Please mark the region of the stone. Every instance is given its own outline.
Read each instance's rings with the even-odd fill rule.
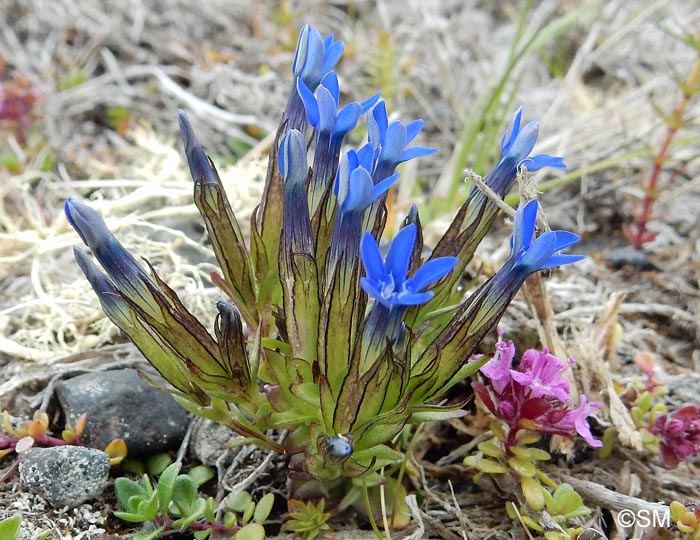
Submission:
[[[110,464],[108,455],[98,449],[67,445],[47,448],[32,448],[20,454],[19,461],[20,480],[27,491],[40,496],[55,507],[75,507],[90,499],[98,497],[107,486]]]
[[[622,268],[626,266],[635,268],[641,271],[648,271],[657,269],[647,254],[642,251],[636,249],[632,246],[624,246],[609,249],[605,254],[605,260],[611,264],[616,268]]]
[[[193,456],[204,465],[213,466],[217,464],[217,460],[229,449],[225,448],[234,439],[242,437],[223,424],[207,419],[200,419],[193,428],[190,440],[189,449]]]
[[[66,417],[66,421],[72,425],[84,412],[88,417],[82,441],[88,446],[103,449],[114,439],[121,438],[126,442],[129,457],[147,455],[178,447],[184,438],[189,422],[187,412],[166,392],[153,388],[143,381],[135,369],[124,369],[82,375],[62,382],[56,388],[57,397]]]

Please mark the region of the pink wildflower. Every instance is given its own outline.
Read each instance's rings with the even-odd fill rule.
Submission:
[[[679,462],[693,456],[700,454],[700,405],[687,404],[668,414],[662,414],[657,417],[655,423],[651,426],[651,430],[659,439],[660,460],[662,465],[667,468],[674,468],[678,466]]]
[[[534,349],[527,350],[523,355],[521,362],[517,370],[510,369],[510,374],[513,379],[522,385],[528,387],[532,397],[539,397],[552,396],[564,403],[568,402],[570,389],[568,381],[562,376],[565,368],[564,364],[557,357],[550,354],[545,347],[541,352]]]
[[[519,365],[513,369],[512,363],[515,352],[514,343],[500,341],[500,334],[494,356],[479,370],[488,379],[488,386],[478,381],[472,383],[474,390],[494,416],[509,426],[507,446],[515,444],[517,432],[522,429],[530,429],[545,434],[560,435],[570,437],[577,433],[593,447],[601,447],[603,443],[593,437],[587,419],[595,410],[602,408],[602,404],[595,402],[588,402],[586,396],[582,395],[580,405],[574,409],[570,403],[570,385],[563,375],[566,366],[546,349],[539,351],[532,349],[525,352]]]

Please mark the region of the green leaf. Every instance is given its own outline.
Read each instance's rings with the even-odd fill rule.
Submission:
[[[146,472],[144,463],[138,460],[132,459],[125,459],[121,464],[121,466],[124,470],[140,477]]]
[[[163,515],[167,515],[169,504],[172,498],[173,490],[175,482],[180,470],[181,464],[177,462],[170,465],[161,473],[157,487],[159,506],[160,511]]]
[[[140,523],[146,521],[142,515],[138,513],[126,512],[116,511],[112,514],[119,519],[132,523]]]
[[[172,497],[172,501],[178,508],[182,516],[190,514],[197,498],[197,488],[194,481],[188,475],[182,474],[176,478],[173,486]]]
[[[547,461],[551,459],[551,455],[544,450],[537,448],[527,448],[515,446],[511,449],[513,454],[519,458],[526,460]]]
[[[469,413],[463,409],[451,410],[447,409],[443,410],[434,410],[412,413],[410,421],[414,423],[430,422],[435,421],[443,421],[451,419],[463,417]]]
[[[252,523],[245,526],[238,531],[234,536],[234,540],[265,540],[265,531],[261,524],[256,523]]]
[[[245,511],[242,516],[242,522],[244,523],[248,523],[250,522],[255,510],[255,504],[251,502],[251,503]]]
[[[154,490],[151,480],[148,476],[149,475],[144,474],[141,478],[140,484],[144,491],[146,497],[150,497],[153,494]]]
[[[201,498],[196,498],[192,505],[189,512],[179,519],[172,523],[172,527],[175,529],[184,529],[201,518],[204,514],[206,507],[206,501]]]
[[[190,476],[195,483],[197,487],[201,486],[213,478],[215,474],[212,468],[204,465],[200,465],[192,468],[187,472],[187,475]]]
[[[487,456],[494,458],[500,458],[504,457],[504,451],[495,439],[491,439],[482,442],[477,445],[478,450]]]
[[[232,511],[229,511],[224,514],[223,521],[224,527],[228,528],[229,529],[237,525],[238,522],[236,514]]]
[[[507,472],[507,470],[504,466],[497,462],[493,460],[484,458],[479,460],[476,464],[476,467],[478,470],[487,474],[503,474]]]
[[[208,497],[206,500],[204,515],[205,518],[208,522],[213,523],[217,521],[216,518],[217,504],[213,497]]]
[[[147,496],[145,491],[141,484],[124,477],[120,477],[115,480],[114,487],[117,499],[123,509],[132,512],[136,509],[139,501]]]
[[[198,531],[194,532],[194,536],[195,540],[205,540],[212,534],[213,530],[212,528],[202,531]]]
[[[160,534],[164,531],[164,527],[162,526],[151,531],[137,532],[132,535],[132,540],[152,540],[159,537]]]
[[[583,501],[581,496],[568,484],[564,484],[558,488],[553,495],[554,509],[556,514],[567,515],[577,511],[579,508],[583,507]],[[570,489],[559,490],[565,485]]]
[[[233,493],[226,497],[225,501],[226,503],[226,507],[234,511],[242,514],[254,503],[251,496],[248,492],[242,491]]]
[[[45,540],[51,536],[52,532],[51,530],[43,530],[45,531],[41,532],[35,536],[33,540]]]
[[[537,479],[531,477],[521,476],[521,487],[528,505],[532,510],[539,511],[543,509],[545,505],[544,489],[543,488]]]
[[[255,511],[253,517],[253,522],[262,524],[268,517],[272,509],[274,502],[274,494],[268,493],[260,499],[255,508]]]
[[[530,461],[514,457],[509,459],[508,458],[508,463],[511,468],[517,473],[521,476],[528,477],[533,477],[536,473],[536,468],[534,464]]]
[[[0,522],[0,538],[10,540],[14,540],[18,537],[20,529],[21,523],[21,514],[18,513]]]
[[[146,470],[148,474],[152,477],[158,476],[173,462],[173,458],[169,454],[165,452],[161,452],[150,456],[146,462]]]
[[[377,445],[364,450],[357,451],[353,454],[353,458],[358,461],[368,461],[373,457],[380,461],[395,462],[399,462],[405,458],[403,454],[385,445]]]
[[[142,501],[138,504],[137,513],[143,516],[145,521],[155,521],[158,511],[159,500],[158,497],[158,492],[154,491],[148,499],[140,500]]]

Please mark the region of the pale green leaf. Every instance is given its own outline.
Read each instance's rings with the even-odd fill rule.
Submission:
[[[179,473],[181,465],[178,461],[170,465],[164,470],[160,476],[157,487],[159,506],[161,513],[166,514],[172,497],[175,481]]]
[[[162,526],[151,531],[134,533],[131,540],[152,540],[156,538],[164,531],[164,527]]]
[[[255,511],[253,517],[253,521],[256,523],[263,523],[268,517],[272,509],[274,502],[274,494],[268,493],[260,499],[255,508]]]
[[[238,531],[234,536],[234,540],[265,540],[265,531],[261,524],[256,523],[252,523],[245,526]]]
[[[13,540],[17,538],[20,530],[21,520],[21,515],[18,513],[0,522],[0,538],[9,540]]]
[[[188,476],[192,478],[196,485],[198,487],[204,484],[213,478],[215,474],[212,468],[204,465],[200,465],[194,467],[187,472]]]

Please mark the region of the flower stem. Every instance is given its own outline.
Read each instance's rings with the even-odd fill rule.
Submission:
[[[668,153],[673,139],[683,123],[683,116],[690,99],[697,90],[700,83],[700,56],[696,61],[688,77],[681,86],[682,96],[671,115],[667,120],[667,131],[661,146],[654,158],[652,170],[646,183],[643,188],[644,194],[641,210],[638,215],[634,226],[626,231],[628,238],[636,249],[641,249],[644,244],[652,239],[654,235],[648,231],[647,227],[649,222],[654,204],[658,197],[658,183],[662,168],[668,157]]]

